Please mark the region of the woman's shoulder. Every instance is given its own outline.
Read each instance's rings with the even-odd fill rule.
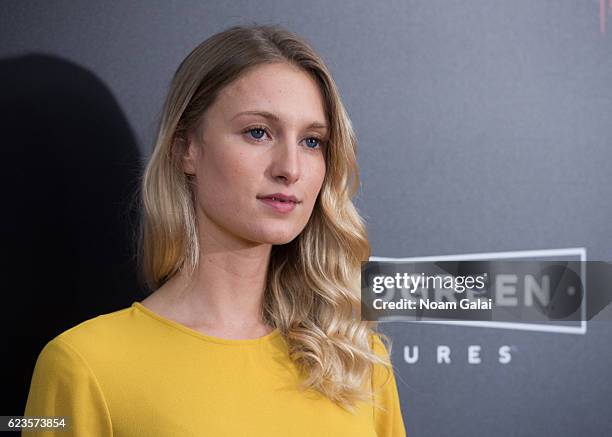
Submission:
[[[57,335],[57,337],[71,344],[78,344],[84,342],[90,342],[101,337],[111,336],[122,331],[129,322],[130,318],[130,313],[133,309],[133,304],[129,307],[125,308],[108,313],[101,314],[83,321],[69,328]]]
[[[78,355],[87,361],[94,360],[96,356],[106,356],[110,353],[121,353],[121,348],[129,348],[130,338],[130,333],[134,332],[134,309],[132,304],[130,307],[99,315],[83,321],[65,330],[48,341],[44,349],[64,349]]]
[[[369,331],[369,339],[370,345],[372,349],[375,354],[384,358],[389,356],[389,346],[382,339],[388,340],[387,336],[374,330]]]

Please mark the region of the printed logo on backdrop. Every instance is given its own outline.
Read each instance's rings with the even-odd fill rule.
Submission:
[[[362,320],[401,321],[554,333],[559,334],[587,334],[587,321],[611,303],[612,264],[598,261],[587,261],[586,248],[535,250],[404,258],[371,257],[362,267]],[[451,364],[451,347],[440,344],[427,347],[428,358],[439,364]],[[471,364],[481,364],[481,346],[475,343],[452,355],[461,355]],[[498,345],[495,360],[501,364],[509,364],[517,347],[510,345]],[[405,345],[404,350],[404,361],[412,365],[419,361],[419,345]],[[591,284],[587,300],[587,276]],[[487,362],[492,359],[488,350]]]
[[[404,258],[371,257],[362,267],[362,319],[383,321],[407,321],[431,323],[442,323],[466,326],[578,334],[586,334],[587,327],[586,248],[569,248],[564,249],[534,250]]]

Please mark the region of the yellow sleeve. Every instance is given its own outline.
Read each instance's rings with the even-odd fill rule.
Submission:
[[[395,377],[393,372],[385,368],[381,365],[375,365],[372,380],[372,387],[376,403],[380,407],[374,406],[374,415],[375,429],[378,437],[406,437],[406,430],[403,419]],[[378,335],[373,335],[373,350],[377,355],[382,357],[387,360],[391,360],[387,349]]]
[[[106,402],[97,380],[84,358],[68,343],[58,336],[47,343],[40,353],[35,366],[26,405],[24,416],[67,416],[70,425],[68,431],[23,431],[21,436],[52,437],[84,436],[99,437],[112,436],[112,427],[109,413]]]

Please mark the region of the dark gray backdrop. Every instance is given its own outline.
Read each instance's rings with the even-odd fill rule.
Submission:
[[[612,12],[597,0],[434,1],[231,1],[42,2],[4,1],[0,6],[0,58],[40,52],[66,59],[95,73],[110,89],[131,125],[144,158],[149,155],[162,103],[173,70],[197,43],[232,24],[281,24],[306,37],[322,55],[333,72],[358,136],[363,189],[356,203],[367,220],[374,256],[400,257],[572,247],[585,247],[589,259],[612,260],[612,245]],[[394,341],[393,353],[405,421],[410,436],[537,435],[541,436],[612,435],[612,385],[607,377],[612,361],[609,322],[590,322],[585,335],[395,323],[383,325]],[[452,364],[436,364],[435,353],[440,344],[452,348]],[[420,347],[420,360],[412,365],[404,361],[404,345]],[[467,346],[481,345],[482,364],[468,364]],[[512,362],[498,363],[498,347],[512,346]]]

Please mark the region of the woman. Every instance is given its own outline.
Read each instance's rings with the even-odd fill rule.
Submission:
[[[70,416],[73,435],[86,436],[405,436],[405,431],[388,350],[372,323],[359,320],[360,261],[369,259],[370,250],[363,223],[350,199],[358,188],[354,135],[332,77],[320,57],[302,39],[277,26],[234,27],[211,37],[193,50],[176,71],[166,102],[155,148],[142,180],[141,272],[153,294],[123,310],[96,317],[66,331],[49,342],[38,357],[26,408],[26,416]]]

